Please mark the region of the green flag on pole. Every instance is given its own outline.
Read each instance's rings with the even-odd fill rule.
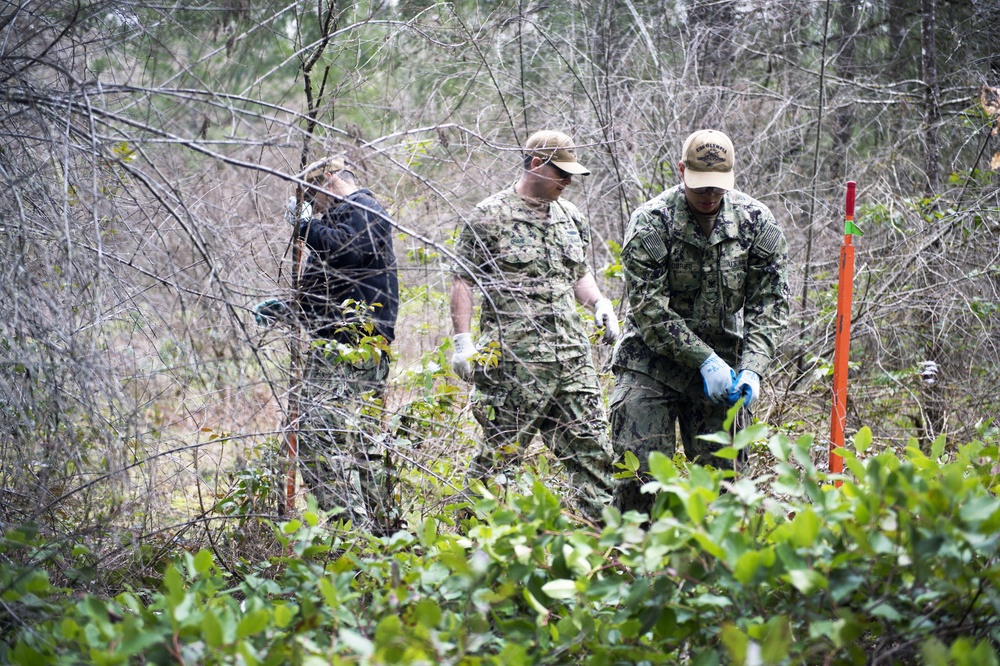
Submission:
[[[863,231],[858,227],[854,223],[851,219],[845,220],[844,235],[854,235],[863,236]]]

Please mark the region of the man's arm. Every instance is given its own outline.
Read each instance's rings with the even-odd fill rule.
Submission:
[[[334,223],[327,223],[325,218],[301,222],[301,234],[310,249],[323,255],[326,260],[337,266],[346,267],[364,265],[370,256],[376,252],[373,235],[375,231],[369,223],[369,215],[377,215],[377,212],[368,212],[365,208],[369,208],[375,211],[381,210],[377,203],[369,197],[361,197],[357,200],[364,208],[353,205],[353,201],[345,200],[349,215],[337,215]]]
[[[473,293],[471,285],[462,278],[455,275],[453,280],[450,298],[450,311],[454,335],[471,332],[471,321],[473,309]]]
[[[585,275],[576,282],[574,286],[574,295],[577,301],[586,308],[593,310],[596,302],[604,298],[592,273],[589,270]]]
[[[767,209],[760,217],[764,223],[750,251],[745,288],[744,318],[745,322],[744,346],[739,368],[751,370],[762,376],[775,354],[776,348],[786,330],[789,314],[789,289],[787,281],[787,243],[783,233]]]
[[[453,370],[458,376],[467,381],[471,381],[473,374],[473,365],[470,359],[478,352],[475,344],[472,340],[470,330],[473,305],[472,287],[461,277],[455,276],[453,280],[450,304],[451,317],[454,331],[452,340],[453,344],[453,352],[451,362]]]

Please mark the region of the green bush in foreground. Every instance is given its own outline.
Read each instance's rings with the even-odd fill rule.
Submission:
[[[944,461],[942,441],[929,458],[912,445],[901,460],[890,451],[860,459],[871,440],[864,429],[844,456],[850,474],[839,488],[809,461],[809,437],[793,442],[778,434],[766,440],[777,465],[770,479],[726,479],[731,473],[693,466],[679,469],[663,455],[652,458],[653,489],[661,492],[648,527],[644,515],[607,512],[603,532],[575,528],[553,495],[537,483],[532,494],[501,504],[487,494],[473,507],[476,515],[456,527],[447,517],[427,518],[414,534],[399,533],[390,539],[363,541],[321,527],[316,513],[274,527],[287,554],[263,563],[241,581],[222,572],[209,551],[181,555],[165,570],[159,590],[104,599],[52,588],[43,569],[6,567],[2,573],[5,642],[0,647],[0,661],[22,664],[382,664],[747,664],[995,664],[1000,610],[997,557],[1000,502],[995,496],[997,447],[974,441]],[[768,436],[761,425],[740,434],[722,456]],[[29,544],[12,532],[2,545],[4,561],[13,561]]]

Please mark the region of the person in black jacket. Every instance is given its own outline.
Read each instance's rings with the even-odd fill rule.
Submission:
[[[398,516],[393,499],[392,468],[380,434],[379,414],[390,365],[389,345],[394,341],[398,304],[397,262],[393,251],[391,219],[369,190],[358,186],[356,178],[341,158],[327,158],[307,167],[300,179],[308,184],[301,206],[291,197],[285,215],[290,223],[299,225],[299,235],[310,250],[297,295],[301,322],[311,341],[305,360],[300,400],[299,453],[303,478],[310,486],[321,509],[343,509],[355,527],[383,535],[397,526]],[[258,324],[267,325],[279,318],[292,319],[294,309],[281,300],[268,299],[253,308]]]

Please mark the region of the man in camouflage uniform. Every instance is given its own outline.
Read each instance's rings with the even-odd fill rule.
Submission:
[[[573,204],[559,197],[575,175],[590,174],[577,160],[572,139],[561,132],[541,131],[528,138],[523,155],[523,170],[516,184],[480,202],[460,230],[456,249],[457,261],[451,296],[451,315],[455,333],[452,363],[455,373],[475,384],[474,414],[484,433],[470,475],[486,479],[512,467],[521,451],[538,431],[568,471],[571,487],[580,493],[580,505],[589,518],[599,521],[602,508],[610,502],[612,488],[611,453],[598,376],[591,357],[590,341],[575,302],[594,309],[595,320],[609,343],[618,338],[618,322],[610,300],[602,296],[589,265],[590,228],[586,219]],[[479,340],[473,343],[470,330],[473,307],[473,284],[483,291]]]
[[[788,323],[787,247],[784,235],[766,205],[734,189],[734,151],[730,139],[720,131],[702,130],[687,137],[679,166],[682,182],[636,209],[628,223],[622,255],[630,311],[613,358],[615,386],[610,402],[613,447],[619,462],[629,450],[641,461],[641,477],[648,473],[647,458],[654,449],[672,458],[675,452],[675,425],[678,421],[686,458],[701,465],[719,462],[711,455],[719,446],[697,438],[720,431],[728,408],[742,397],[748,406],[760,395],[760,378],[768,366]],[[654,498],[640,493],[644,478],[631,478],[616,483],[614,503],[618,509],[650,512]]]
[[[311,341],[305,359],[299,402],[299,458],[302,475],[323,510],[343,509],[355,528],[378,534],[390,533],[398,524],[398,510],[393,499],[392,468],[380,435],[381,398],[386,386],[398,306],[398,281],[390,218],[368,189],[361,188],[341,158],[323,159],[307,168],[299,178],[312,186],[305,191],[305,203],[300,207],[290,198],[285,219],[299,226],[299,234],[310,251],[301,281],[298,304]],[[271,298],[254,307],[258,324],[268,325],[278,318],[291,319],[294,311],[286,302]]]

